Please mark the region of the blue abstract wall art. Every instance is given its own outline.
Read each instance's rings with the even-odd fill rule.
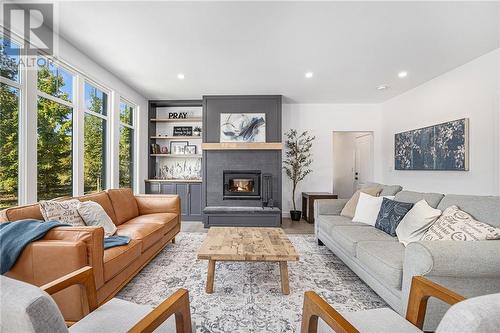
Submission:
[[[220,113],[220,142],[266,142],[266,128],[265,113]]]
[[[440,124],[418,129],[395,134],[395,170],[438,170],[469,171],[469,139],[468,135],[469,123],[469,119],[465,118]]]

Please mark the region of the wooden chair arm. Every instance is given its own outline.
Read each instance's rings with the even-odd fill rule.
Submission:
[[[316,333],[318,326],[318,318],[320,318],[324,321],[337,333],[358,333],[359,331],[351,324],[338,312],[319,296],[319,295],[312,291],[307,291],[304,295],[303,315],[301,329],[301,333]]]
[[[464,297],[444,287],[437,284],[422,276],[413,276],[412,281],[407,308],[406,319],[420,329],[423,329],[423,325],[428,301],[429,297],[435,297],[451,305],[459,302],[465,299]]]
[[[175,313],[176,331],[178,333],[192,333],[191,318],[189,298],[189,294],[187,290],[181,288],[164,301],[136,324],[128,333],[148,333],[152,332],[157,328],[168,318]]]
[[[44,291],[51,295],[52,295],[71,286],[75,285],[79,285],[80,287],[84,288],[86,296],[86,304],[90,312],[94,311],[97,307],[97,303],[96,290],[93,272],[93,268],[89,266],[85,266],[85,267],[70,273],[64,276],[42,286],[40,288]]]

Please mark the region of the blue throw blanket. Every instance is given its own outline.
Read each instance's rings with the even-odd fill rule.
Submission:
[[[30,219],[11,222],[0,223],[0,257],[1,275],[9,271],[15,263],[18,257],[28,244],[44,237],[49,230],[55,227],[64,226],[69,226],[56,221],[51,221],[45,222],[32,219]]]
[[[130,238],[126,236],[110,236],[106,238],[104,238],[104,249],[106,249],[118,246],[126,245],[130,242]]]

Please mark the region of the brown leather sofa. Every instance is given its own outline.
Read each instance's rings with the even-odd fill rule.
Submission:
[[[176,195],[133,195],[130,189],[113,189],[106,191],[76,198],[82,201],[90,200],[99,203],[117,226],[117,235],[125,235],[131,237],[130,244],[103,250],[104,233],[102,227],[57,227],[48,232],[43,239],[33,242],[26,247],[14,266],[6,275],[10,277],[40,286],[85,266],[89,266],[93,268],[97,294],[97,300],[99,305],[110,299],[171,241],[175,241],[175,236],[180,230],[180,198]],[[81,288],[73,286],[53,296],[67,321],[77,321],[83,317],[86,306],[82,301]],[[0,212],[0,222],[13,221],[31,218],[43,220],[38,204],[9,208]]]

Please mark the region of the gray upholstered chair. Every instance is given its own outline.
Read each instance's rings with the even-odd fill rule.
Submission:
[[[27,333],[34,332],[38,333],[89,332],[93,333],[132,332],[136,333],[141,332],[192,333],[188,291],[180,289],[157,307],[153,309],[146,305],[140,305],[114,298],[97,308],[94,280],[91,267],[84,267],[40,288],[33,285],[3,276],[0,277],[0,310],[1,316],[0,331],[4,333]],[[85,317],[68,328],[60,311],[50,295],[73,285],[79,285],[85,288],[86,299],[81,300],[90,311]]]
[[[415,276],[412,281],[407,311],[406,318],[401,317],[398,313],[389,308],[384,308],[344,313],[340,313],[335,310],[318,295],[311,291],[305,292],[301,333],[327,332],[346,333],[355,333],[359,332],[376,333],[396,332],[401,333],[421,333],[424,321],[429,297],[435,297],[451,305],[436,329],[435,333],[487,333],[498,332],[500,325],[500,293],[487,295],[471,298],[466,300],[461,296],[421,276]]]

